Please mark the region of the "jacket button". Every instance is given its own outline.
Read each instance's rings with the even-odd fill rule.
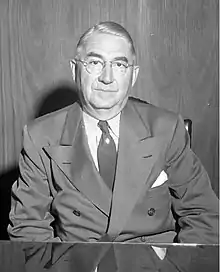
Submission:
[[[148,214],[149,216],[153,216],[155,213],[155,209],[154,208],[150,208],[148,211]]]
[[[146,242],[146,238],[147,237],[143,236],[140,238],[141,242]]]
[[[81,215],[80,211],[76,210],[73,210],[73,214],[77,215],[75,216],[80,216]]]

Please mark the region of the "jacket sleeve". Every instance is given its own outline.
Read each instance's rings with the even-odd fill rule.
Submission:
[[[207,244],[218,243],[218,199],[213,190],[207,173],[200,161],[190,148],[189,136],[185,128],[183,119],[179,115],[179,117],[173,130],[173,134],[172,139],[166,153],[167,173],[168,175],[169,187],[172,197],[172,207],[174,216],[177,221],[177,233],[176,242],[187,243],[200,243]]]
[[[9,215],[10,223],[8,227],[8,233],[11,240],[30,241],[59,241],[58,237],[55,238],[53,229],[50,225],[54,219],[50,212],[50,207],[52,199],[44,166],[40,154],[33,142],[29,134],[26,126],[24,126],[23,137],[23,148],[20,155],[19,162],[19,179],[12,185],[11,202],[11,210]]]

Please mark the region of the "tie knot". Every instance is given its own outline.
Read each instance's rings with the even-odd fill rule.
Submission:
[[[107,121],[100,120],[98,123],[98,127],[100,128],[103,133],[108,134],[109,132],[109,126]]]

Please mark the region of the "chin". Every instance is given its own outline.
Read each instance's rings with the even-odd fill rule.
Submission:
[[[108,110],[110,110],[114,108],[115,106],[115,104],[113,104],[107,103],[109,104],[105,103],[95,103],[97,104],[93,104],[92,107],[96,110],[105,110],[103,111]]]
[[[103,116],[108,116],[108,115],[112,116],[112,114],[115,115],[115,112],[118,112],[118,107],[115,106],[115,104],[100,104],[95,103],[97,104],[90,104],[90,106],[89,107],[85,107],[87,108],[87,112],[93,116],[99,118]]]
[[[116,104],[117,106],[117,101],[111,100],[113,101],[109,101],[110,99],[108,100],[104,100],[100,101],[99,99],[99,101],[95,100],[97,101],[93,101],[92,100],[91,105],[94,109],[100,110],[98,109],[103,110],[101,109],[105,110],[105,109],[107,110],[113,108]]]

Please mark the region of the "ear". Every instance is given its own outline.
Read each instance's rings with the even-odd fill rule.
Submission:
[[[76,68],[75,70],[76,66],[76,62],[73,58],[71,61],[70,59],[70,66],[71,68],[73,81],[75,82],[76,76],[75,72]]]
[[[139,71],[139,66],[135,66],[133,67],[132,82],[132,87],[133,87],[137,79]]]

